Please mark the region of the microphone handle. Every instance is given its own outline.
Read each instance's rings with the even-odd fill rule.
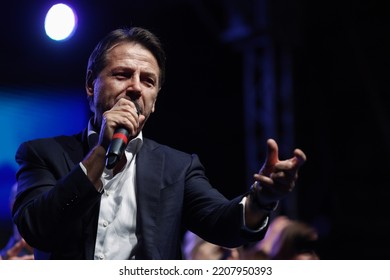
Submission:
[[[114,133],[112,140],[108,148],[106,155],[106,165],[107,169],[111,169],[115,167],[115,166],[119,161],[128,143],[130,134],[129,133],[126,128],[117,128]]]

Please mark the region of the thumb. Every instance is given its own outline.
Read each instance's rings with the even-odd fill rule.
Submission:
[[[271,139],[268,139],[267,142],[267,149],[265,162],[263,166],[260,171],[260,174],[264,175],[269,176],[270,174],[273,170],[274,165],[279,161],[278,154],[278,146],[275,140]]]

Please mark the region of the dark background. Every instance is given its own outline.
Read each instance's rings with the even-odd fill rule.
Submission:
[[[390,233],[388,208],[390,165],[390,138],[388,89],[389,83],[390,17],[383,1],[278,1],[268,1],[265,35],[271,38],[279,48],[287,46],[292,50],[293,71],[294,145],[304,150],[309,159],[301,170],[296,190],[299,218],[315,226],[320,232],[319,254],[322,259],[386,259],[390,258],[388,237]],[[0,60],[0,85],[11,88],[25,88],[66,89],[78,94],[83,93],[86,63],[90,52],[101,37],[114,28],[134,25],[148,28],[160,37],[167,50],[167,80],[159,97],[155,113],[151,118],[145,131],[145,136],[180,149],[199,155],[213,184],[230,198],[246,190],[244,114],[243,53],[222,36],[229,25],[229,7],[238,8],[248,24],[256,20],[251,12],[257,1],[188,0],[184,1],[137,0],[133,1],[67,1],[78,11],[78,28],[72,39],[61,43],[50,41],[43,32],[43,17],[53,1],[32,1],[22,0],[2,5]],[[6,243],[9,223],[4,222],[2,228],[2,244]],[[261,142],[259,146],[265,150],[265,143]]]

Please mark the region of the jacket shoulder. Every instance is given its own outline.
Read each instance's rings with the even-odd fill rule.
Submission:
[[[192,154],[172,147],[164,144],[162,144],[148,138],[144,138],[144,142],[143,147],[144,147],[148,150],[153,151],[160,152],[176,157],[190,158],[194,156],[196,156],[196,154]]]

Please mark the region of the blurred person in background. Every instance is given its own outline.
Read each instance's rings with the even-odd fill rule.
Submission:
[[[240,251],[241,259],[259,259],[282,260],[318,260],[319,258],[316,248],[316,244],[318,241],[318,234],[315,228],[304,222],[290,219],[286,216],[277,216],[272,221],[264,238],[260,241],[255,243],[251,243],[243,247]]]
[[[33,248],[27,244],[23,238],[20,235],[16,225],[13,225],[12,229],[12,233],[6,245],[0,251],[0,260],[29,260],[34,259]],[[9,204],[11,211],[14,203],[17,190],[17,184],[15,183],[12,187],[9,199],[10,205]]]
[[[184,259],[189,260],[239,260],[239,252],[237,248],[228,248],[217,245],[206,241],[190,231],[186,231],[184,235],[182,247]]]

